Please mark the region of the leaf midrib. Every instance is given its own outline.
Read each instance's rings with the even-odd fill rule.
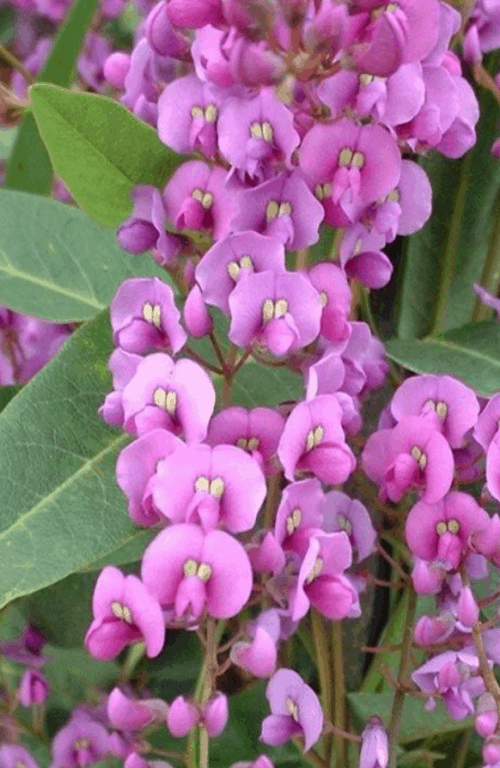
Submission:
[[[39,509],[53,500],[69,486],[73,483],[83,474],[91,469],[93,464],[102,459],[107,455],[126,442],[129,438],[128,434],[123,434],[113,440],[109,445],[87,461],[74,473],[69,476],[62,484],[58,486],[36,504],[29,510],[19,517],[11,526],[0,533],[0,541],[8,537],[17,526],[24,526],[26,520],[33,516]]]
[[[448,340],[433,338],[435,339],[430,339],[422,340],[417,343],[422,344],[440,346],[454,350],[463,354],[467,354],[473,357],[490,362],[499,368],[500,364],[500,359],[491,357],[486,354],[478,352],[472,348],[464,345],[461,346]]]

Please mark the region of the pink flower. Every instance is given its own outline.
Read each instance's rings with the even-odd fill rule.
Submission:
[[[132,699],[127,696],[118,688],[114,688],[109,696],[107,704],[107,711],[108,717],[112,725],[122,731],[139,730],[144,728],[152,723],[164,721],[169,708],[166,703],[159,699]]]
[[[216,530],[206,534],[198,526],[186,524],[171,525],[159,534],[147,548],[143,557],[141,574],[145,585],[164,608],[174,608],[177,619],[184,617],[190,622],[197,622],[205,610],[212,618],[228,618],[237,614],[249,599],[252,586],[252,572],[249,560],[241,544],[227,533]]]
[[[320,738],[323,726],[323,713],[317,696],[314,692],[301,678],[296,672],[285,668],[278,670],[268,684],[266,691],[266,697],[269,702],[272,714],[263,720],[260,740],[273,747],[281,746],[294,736],[302,736],[304,740],[304,751],[308,751]]]
[[[362,738],[359,768],[386,768],[389,760],[389,745],[387,732],[378,716],[373,716],[368,721],[362,733]]]

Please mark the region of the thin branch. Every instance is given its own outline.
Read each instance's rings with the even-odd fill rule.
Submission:
[[[17,57],[8,50],[0,43],[0,56],[13,68],[20,72],[22,75],[30,85],[36,82],[36,80],[32,73],[26,68],[22,62],[17,59]]]

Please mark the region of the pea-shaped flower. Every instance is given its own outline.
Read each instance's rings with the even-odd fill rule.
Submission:
[[[280,746],[295,736],[302,736],[304,740],[304,751],[308,751],[320,738],[323,726],[323,713],[317,695],[302,679],[297,673],[289,669],[281,668],[271,679],[266,690],[266,697],[270,705],[272,714],[263,720],[260,740],[273,747]]]

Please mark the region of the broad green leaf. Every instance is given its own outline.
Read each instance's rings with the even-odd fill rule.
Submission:
[[[27,110],[21,125],[8,170],[5,186],[9,188],[27,191],[43,195],[48,194],[52,181],[52,168],[47,151],[41,139],[31,110]],[[38,78],[41,81],[69,88],[73,80],[75,64],[98,0],[76,0],[58,34],[55,40],[49,57]]]
[[[135,563],[140,560],[145,549],[157,533],[157,531],[143,530],[144,531],[138,532],[136,536],[121,547],[115,550],[110,554],[96,560],[80,568],[80,572],[84,573],[89,572],[94,572],[110,564],[120,566]]]
[[[133,525],[126,514],[126,503],[115,482],[115,466],[117,455],[127,442],[128,436],[109,428],[98,418],[97,410],[111,386],[106,364],[112,348],[108,314],[104,312],[74,333],[58,354],[11,402],[0,415],[0,464],[2,468],[2,507],[0,515],[0,607],[21,596],[30,594],[61,580],[98,559],[110,555],[128,542],[144,533]]]
[[[30,90],[36,120],[55,169],[65,182],[75,200],[90,215],[104,225],[116,226],[128,216],[131,210],[131,190],[134,185],[145,184],[161,186],[182,159],[160,142],[154,129],[139,120],[120,104],[107,97],[91,94],[69,92],[53,86],[33,85]]]
[[[485,321],[478,323],[472,323],[440,335],[421,340],[390,339],[386,345],[387,353],[393,360],[412,371],[419,373],[436,373],[449,374],[462,380],[476,390],[479,394],[488,395],[500,388],[500,323],[496,321]]]
[[[8,159],[10,155],[15,142],[17,137],[18,130],[16,127],[11,129],[4,129],[0,130],[0,160],[4,160]]]
[[[4,386],[0,386],[0,411],[4,409],[6,406],[12,399],[22,388],[22,386],[14,385],[6,385]]]
[[[470,719],[458,721],[451,719],[440,701],[434,711],[429,712],[424,709],[425,699],[405,697],[399,742],[403,744],[443,733],[466,730],[472,724]],[[388,726],[394,695],[393,691],[386,693],[347,693],[348,706],[353,717],[354,724],[357,730],[362,730],[368,719],[375,714],[380,717]]]
[[[252,360],[246,363],[236,375],[232,393],[232,402],[237,405],[241,405],[250,408],[258,406],[266,406],[273,407],[285,401],[294,401],[302,398],[304,390],[302,378],[297,374],[284,367],[267,367]]]
[[[117,244],[114,233],[101,227],[83,212],[59,202],[38,196],[10,190],[0,190],[0,304],[5,304],[13,309],[57,322],[79,321],[92,318],[108,305],[121,281],[135,275],[166,275],[147,256],[139,257],[124,253]]]
[[[83,648],[75,649],[65,649],[58,647],[47,646],[46,653],[52,657],[52,663],[46,665],[45,670],[53,691],[49,700],[49,706],[61,705],[70,709],[86,700],[89,689],[94,686],[98,686],[103,689],[114,684],[119,673],[119,665],[115,662],[104,663],[94,660]]]
[[[474,148],[459,160],[450,160],[436,152],[429,153],[421,162],[430,179],[433,192],[433,211],[426,227],[407,239],[405,260],[399,302],[398,336],[403,339],[422,337],[429,333],[461,326],[471,320],[476,300],[472,287],[473,281],[480,281],[486,286],[491,278],[492,262],[500,260],[500,250],[495,244],[494,226],[499,214],[497,202],[500,191],[500,166],[491,158],[491,146],[498,133],[499,107],[492,95],[483,89],[479,95],[481,116],[477,129],[478,140]]]

